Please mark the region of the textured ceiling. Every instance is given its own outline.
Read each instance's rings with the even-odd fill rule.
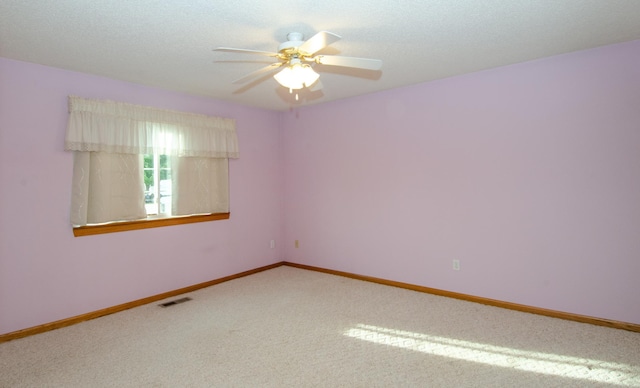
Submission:
[[[319,103],[599,46],[640,39],[640,0],[419,0],[415,1],[369,0],[307,0],[285,1],[243,0],[185,0],[181,1],[133,0],[94,1],[80,0],[1,0],[0,5],[0,56],[8,58],[82,72],[274,110],[285,110],[297,105]],[[338,34],[343,38],[324,50],[323,54],[382,59],[384,63],[381,72],[315,65],[324,87],[319,92],[302,91],[298,102],[268,74],[249,83],[238,85],[231,82],[268,64],[269,57],[211,51],[219,46],[275,51],[290,31],[302,32],[307,39],[322,29]]]

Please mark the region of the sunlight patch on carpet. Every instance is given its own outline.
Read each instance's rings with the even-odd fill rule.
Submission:
[[[640,367],[625,364],[532,351],[522,350],[419,333],[392,329],[363,324],[359,324],[343,332],[346,336],[374,343],[445,357],[466,361],[561,377],[586,380],[631,387],[640,387]]]

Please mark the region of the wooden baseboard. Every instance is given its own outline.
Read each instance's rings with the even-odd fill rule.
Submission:
[[[0,343],[37,334],[76,324],[85,321],[108,315],[168,298],[189,292],[191,292],[217,284],[258,273],[267,270],[281,266],[285,263],[283,262],[273,264],[246,271],[236,274],[167,292],[103,309],[53,322],[4,334],[0,334]]]
[[[636,324],[616,321],[539,308],[469,295],[405,283],[345,272],[283,261],[221,278],[163,293],[111,307],[45,324],[0,335],[0,343],[41,333],[76,324],[85,321],[108,315],[161,300],[197,290],[285,265],[292,267],[335,275],[396,287],[483,304],[545,316],[636,332],[640,332],[640,325]]]
[[[317,267],[307,265],[288,262],[282,263],[287,266],[330,274],[391,286],[442,296],[518,311],[578,322],[591,324],[636,332],[640,332],[640,324],[629,323],[587,316],[535,307],[491,299],[459,293],[405,283],[367,276]]]

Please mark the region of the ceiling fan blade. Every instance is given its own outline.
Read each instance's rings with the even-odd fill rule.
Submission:
[[[223,47],[219,47],[212,50],[214,51],[231,52],[237,53],[240,53],[255,54],[268,56],[273,57],[277,57],[278,53],[264,51],[256,50],[245,49],[233,48]]]
[[[248,74],[232,82],[233,84],[243,83],[258,76],[259,75],[276,69],[283,65],[283,63],[279,62],[278,63],[274,63],[267,66],[259,69]]]
[[[298,49],[300,51],[308,55],[312,55],[320,50],[333,43],[341,39],[340,36],[330,32],[325,31],[321,31],[303,43]]]
[[[324,65],[328,65],[348,67],[364,69],[371,70],[380,70],[382,66],[382,61],[377,59],[358,58],[352,57],[337,56],[319,55],[314,58],[315,62]]]

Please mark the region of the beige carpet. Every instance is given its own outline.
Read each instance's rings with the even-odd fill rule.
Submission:
[[[640,334],[528,314],[288,267],[281,267],[187,294],[193,300],[166,308],[151,304],[58,330],[0,344],[0,387],[435,387],[640,387]]]

